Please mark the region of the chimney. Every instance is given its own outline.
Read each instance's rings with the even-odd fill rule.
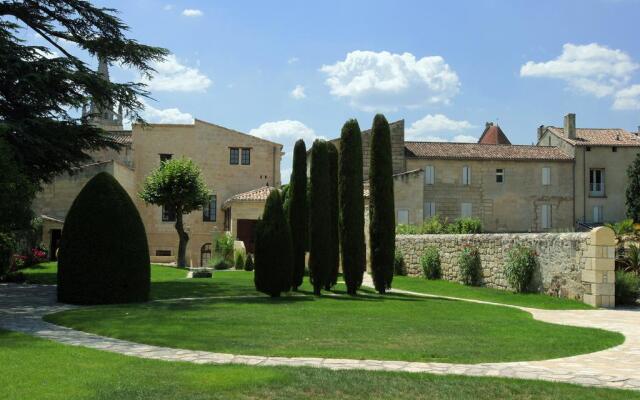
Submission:
[[[539,142],[542,137],[543,133],[545,129],[545,127],[544,125],[540,125],[537,130],[537,139]]]
[[[573,113],[568,113],[564,118],[564,132],[565,136],[569,139],[575,139],[576,137],[576,129],[575,114]]]

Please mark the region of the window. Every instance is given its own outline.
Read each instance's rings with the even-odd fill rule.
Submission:
[[[436,216],[436,211],[435,202],[425,202],[424,204],[423,215],[424,219],[427,219]]]
[[[550,167],[543,167],[542,170],[542,185],[549,185],[551,184]]]
[[[503,183],[504,181],[504,169],[496,169],[496,182],[499,183]]]
[[[617,147],[613,146],[615,147],[612,147],[612,152],[617,152]]]
[[[250,165],[250,149],[248,148],[243,148],[241,154],[241,164],[244,165]]]
[[[161,163],[172,159],[172,154],[160,154],[160,161]]]
[[[239,148],[230,148],[230,164],[233,165],[238,165],[239,163]]]
[[[157,256],[161,256],[165,257],[167,256],[171,256],[172,254],[171,250],[156,250],[155,255]]]
[[[409,225],[409,211],[405,209],[398,209],[397,212],[397,224]]]
[[[425,167],[425,184],[429,185],[433,185],[435,180],[434,167],[431,165],[429,165]]]
[[[208,222],[216,222],[217,212],[217,195],[210,195],[208,203],[204,205],[203,210],[203,221]]]
[[[594,206],[593,209],[593,222],[596,223],[602,223],[603,221],[603,206],[601,205],[597,206]]]
[[[589,188],[589,192],[590,196],[604,196],[605,192],[604,179],[604,169],[590,169],[589,182],[590,184]]]
[[[472,215],[472,203],[461,203],[461,217],[471,217]]]
[[[228,208],[224,210],[224,231],[230,231],[231,229],[231,210],[232,209]]]
[[[466,166],[464,166],[462,172],[462,184],[465,185],[470,185],[471,176],[470,175],[470,167]]]
[[[165,222],[174,222],[176,219],[175,211],[174,210],[166,209],[165,206],[162,206],[162,221]]]
[[[586,151],[589,151],[587,152],[591,151],[591,147],[590,146],[586,146]]]
[[[540,220],[540,224],[542,229],[550,229],[552,226],[551,205],[549,204],[542,204],[541,207]]]

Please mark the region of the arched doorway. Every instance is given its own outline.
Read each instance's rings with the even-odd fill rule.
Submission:
[[[200,267],[205,267],[209,264],[211,257],[211,243],[206,243],[201,247],[200,258]]]

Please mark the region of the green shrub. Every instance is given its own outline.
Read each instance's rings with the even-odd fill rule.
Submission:
[[[15,241],[12,235],[7,233],[0,233],[0,277],[7,273],[9,269],[12,255],[15,249],[16,245]]]
[[[214,268],[216,270],[225,270],[230,269],[233,267],[233,263],[230,261],[219,255],[215,255],[211,260],[210,262],[210,266]]]
[[[458,259],[461,277],[462,281],[465,285],[478,286],[481,280],[481,263],[479,253],[477,249],[472,247],[465,247],[462,251]]]
[[[149,297],[150,283],[150,262],[146,232],[138,211],[128,194],[112,175],[104,172],[96,175],[87,183],[77,196],[68,212],[63,229],[60,244],[58,266],[58,300],[65,303],[82,304],[105,304],[147,301]]]
[[[233,262],[234,248],[234,239],[229,232],[226,232],[221,234],[216,238],[215,243],[215,249],[216,254],[228,261],[232,263]]]
[[[640,273],[640,246],[634,244],[630,244],[628,248],[625,249],[623,260],[625,270],[635,272],[636,274]]]
[[[616,305],[635,305],[637,300],[640,295],[640,277],[636,274],[632,272],[616,271],[615,292],[615,297]]]
[[[403,252],[398,249],[396,249],[394,256],[394,274],[400,276],[405,276],[406,274],[406,265],[404,259]]]
[[[428,279],[440,279],[441,275],[441,266],[439,252],[437,248],[433,246],[428,246],[425,250],[420,260],[424,275]]]
[[[526,291],[530,284],[537,265],[536,254],[535,250],[529,247],[521,245],[517,245],[510,250],[507,255],[507,261],[505,267],[505,275],[507,280],[514,290],[520,293]]]
[[[240,270],[244,270],[245,266],[245,253],[242,251],[236,251],[235,254],[234,259],[234,263],[235,269]]]
[[[253,271],[254,269],[254,263],[253,258],[251,254],[247,254],[246,260],[245,263],[245,268],[244,266],[245,271]]]
[[[396,226],[396,234],[466,234],[481,233],[482,231],[481,219],[468,217],[458,219],[453,222],[450,222],[446,219],[441,219],[438,215],[425,220],[421,225],[403,225],[401,224]]]

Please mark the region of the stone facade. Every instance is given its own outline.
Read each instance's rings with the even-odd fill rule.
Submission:
[[[473,246],[479,250],[482,270],[482,286],[506,290],[512,290],[505,278],[504,271],[508,251],[517,244],[529,246],[537,251],[538,267],[534,275],[531,289],[554,296],[583,300],[587,303],[596,306],[610,307],[614,306],[613,296],[615,279],[613,275],[614,247],[613,232],[608,228],[601,227],[586,233],[537,233],[503,234],[439,235],[396,235],[396,248],[403,254],[408,274],[412,276],[423,276],[420,259],[428,245],[439,248],[443,280],[460,281],[458,258],[464,247]]]

